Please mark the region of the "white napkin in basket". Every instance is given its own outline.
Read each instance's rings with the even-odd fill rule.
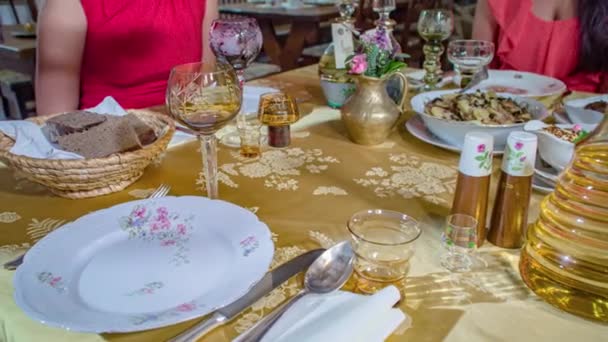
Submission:
[[[406,315],[399,309],[392,308],[400,299],[399,291],[392,285],[370,296],[361,295],[340,291],[330,294],[321,295],[313,294],[303,297],[289,309],[269,331],[262,341],[266,342],[271,341],[275,342],[328,341],[370,342],[383,341],[395,331],[406,319]]]

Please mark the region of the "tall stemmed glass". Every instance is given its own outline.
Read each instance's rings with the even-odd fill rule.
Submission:
[[[167,107],[174,118],[197,133],[201,144],[204,173],[206,181],[207,194],[210,199],[218,199],[216,132],[234,118],[240,109],[242,100],[242,90],[238,83],[237,75],[231,66],[221,61],[210,63],[204,62],[185,64],[174,67],[170,74],[166,96]]]
[[[258,24],[254,18],[242,17],[227,18],[217,19],[212,22],[210,32],[210,45],[212,50],[217,58],[230,64],[236,71],[241,89],[244,84],[244,71],[257,57],[261,50],[263,42],[262,34]],[[225,134],[222,138],[222,143],[229,146],[239,147],[240,143],[240,138],[238,132],[232,132]]]
[[[417,25],[418,32],[422,38],[426,41],[423,48],[425,59],[423,67],[426,72],[424,79],[424,90],[428,91],[436,88],[437,84],[441,79],[442,71],[440,58],[445,49],[441,43],[451,35],[453,28],[453,15],[451,11],[439,9],[437,10],[423,10],[419,17]]]

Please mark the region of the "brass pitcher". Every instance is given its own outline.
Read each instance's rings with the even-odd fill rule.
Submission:
[[[400,71],[396,71],[379,78],[370,77],[361,75],[356,77],[357,87],[356,91],[347,101],[341,109],[341,116],[351,140],[357,144],[368,145],[375,145],[383,143],[390,134],[397,121],[404,110],[404,106],[408,90],[408,84],[406,76]],[[398,105],[393,101],[387,93],[386,84],[392,77],[398,77],[403,84],[403,93]]]

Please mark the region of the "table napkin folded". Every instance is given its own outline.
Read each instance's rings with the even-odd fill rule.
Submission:
[[[8,121],[0,121],[0,131],[16,141],[10,152],[17,155],[21,155],[41,159],[83,159],[80,155],[59,149],[49,142],[40,126],[25,120],[12,120]],[[242,112],[257,112],[260,95],[269,92],[276,92],[276,89],[267,87],[245,86],[243,96]],[[109,96],[105,98],[96,106],[87,110],[94,113],[115,115],[119,116],[128,114],[113,97]],[[169,148],[194,139],[196,137],[180,131],[176,131],[173,138],[169,144]]]
[[[401,310],[392,308],[400,299],[400,294],[396,287],[390,286],[370,296],[356,294],[340,291],[329,294],[311,294],[302,298],[291,307],[268,332],[262,341],[287,341],[291,342],[310,341],[355,341],[367,342],[384,341],[400,324],[406,320],[406,316]]]

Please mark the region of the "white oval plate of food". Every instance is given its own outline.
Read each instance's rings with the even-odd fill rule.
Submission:
[[[191,196],[141,200],[124,203],[86,215],[52,232],[36,244],[26,255],[14,278],[16,304],[29,316],[43,323],[73,331],[94,333],[111,332],[132,332],[162,327],[202,316],[230,303],[244,295],[267,271],[272,259],[274,248],[269,229],[250,211],[227,202]]]
[[[567,89],[565,83],[557,79],[550,77],[534,73],[509,70],[489,70],[489,77],[474,88],[476,90],[489,91],[526,97],[538,97],[549,96],[564,93]],[[458,87],[460,84],[460,76],[454,76],[454,82]]]
[[[603,95],[573,100],[568,100],[563,104],[569,119],[572,123],[587,124],[598,124],[608,112],[608,94]]]
[[[504,150],[508,133],[515,131],[521,131],[528,120],[543,120],[548,114],[546,108],[539,102],[529,98],[514,96],[510,94],[495,94],[478,91],[472,91],[459,95],[455,89],[446,91],[433,91],[416,95],[411,101],[412,109],[420,115],[426,127],[436,136],[448,144],[461,148],[466,134],[470,131],[481,131],[490,134],[494,137],[494,147],[496,151]]]
[[[447,143],[432,133],[425,125],[423,120],[419,114],[414,114],[406,123],[406,129],[415,137],[422,141],[435,146],[448,150],[456,152],[460,152],[462,150],[461,147]],[[494,150],[494,155],[500,155],[504,153],[504,150]]]

